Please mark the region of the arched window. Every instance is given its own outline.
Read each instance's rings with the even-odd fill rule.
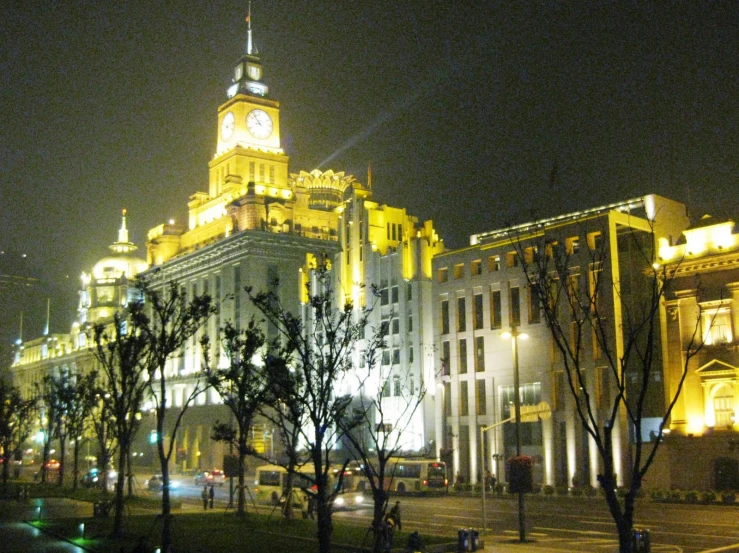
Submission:
[[[715,419],[715,428],[729,427],[734,424],[734,392],[733,387],[727,384],[720,384],[711,393],[713,399],[712,403]]]

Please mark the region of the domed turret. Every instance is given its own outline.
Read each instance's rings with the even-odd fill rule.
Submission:
[[[128,231],[126,225],[126,209],[122,213],[122,223],[118,233],[118,240],[109,247],[114,254],[105,257],[96,263],[90,274],[83,273],[79,312],[81,323],[96,323],[111,318],[118,309],[125,307],[130,299],[131,291],[129,291],[128,281],[149,267],[144,259],[134,256],[133,252],[138,249],[136,245],[129,241]]]

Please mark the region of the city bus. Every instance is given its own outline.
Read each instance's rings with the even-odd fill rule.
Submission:
[[[425,494],[430,493],[446,493],[448,489],[448,483],[446,463],[428,459],[406,459],[398,458],[389,460],[386,468],[385,489],[394,491],[400,494],[409,493]]]
[[[275,506],[285,499],[287,480],[287,471],[284,467],[276,465],[264,465],[256,469],[254,493],[256,501],[270,503]],[[334,500],[333,509],[347,509],[360,507],[364,501],[364,496],[359,485],[359,478],[356,478],[352,470],[347,469],[342,480],[342,487]],[[307,501],[308,495],[311,491],[315,492],[316,488],[313,484],[314,474],[313,464],[307,464],[297,468],[293,478],[293,490],[297,493],[293,500],[293,506],[307,511]],[[330,486],[336,486],[338,481],[337,474],[340,470],[336,469],[329,477]]]

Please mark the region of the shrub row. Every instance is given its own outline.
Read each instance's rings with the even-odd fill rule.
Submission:
[[[712,504],[718,502],[725,505],[732,505],[736,503],[736,496],[735,492],[731,491],[716,492],[711,490],[707,491],[685,490],[676,489],[670,490],[656,489],[651,492],[652,500],[658,502],[684,503],[691,504]]]

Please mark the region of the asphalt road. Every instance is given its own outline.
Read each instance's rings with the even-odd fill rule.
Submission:
[[[652,551],[666,553],[739,552],[739,529],[737,522],[739,507],[666,505],[643,501],[638,504],[636,526],[649,529],[651,533]],[[603,499],[597,498],[552,498],[527,496],[525,513],[527,537],[540,545],[564,551],[587,551],[608,552],[618,550],[615,527]],[[448,496],[444,497],[401,497],[404,530],[417,529],[428,532],[456,534],[458,528],[471,527],[481,530],[481,498]],[[515,499],[497,499],[488,500],[487,510],[488,536],[491,541],[509,541],[518,539],[518,511]],[[335,517],[369,525],[371,513],[364,509],[356,512],[337,513]]]

